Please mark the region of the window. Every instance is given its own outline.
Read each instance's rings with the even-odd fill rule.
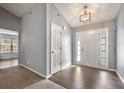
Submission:
[[[11,39],[0,39],[0,52],[3,53],[7,52],[11,52]]]
[[[79,61],[77,62],[81,61],[81,44],[80,35],[78,34],[76,34],[76,61]]]
[[[5,39],[0,39],[0,53],[4,53],[13,52],[18,52],[18,39],[17,38],[15,39],[9,39],[3,38]]]
[[[100,65],[105,66],[107,66],[108,62],[108,30],[106,28],[105,30],[100,32]]]
[[[18,52],[18,39],[13,39],[12,42],[12,48],[13,46],[12,51],[14,52]]]

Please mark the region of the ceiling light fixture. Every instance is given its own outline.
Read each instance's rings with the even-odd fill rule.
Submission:
[[[84,13],[80,15],[80,22],[86,23],[90,23],[91,21],[91,12],[87,12],[87,10],[88,6],[86,4],[84,7]]]

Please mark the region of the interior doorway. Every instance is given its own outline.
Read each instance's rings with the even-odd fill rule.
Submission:
[[[51,24],[51,74],[53,74],[60,70],[61,69],[62,61],[62,27],[56,24],[52,23]]]
[[[6,29],[0,29],[0,69],[2,69],[18,65],[18,32],[16,31],[14,31]]]
[[[90,67],[104,68],[102,69],[108,68],[109,62],[109,55],[108,57],[109,51],[109,39],[108,41],[109,37],[108,30],[107,28],[102,28],[104,29],[99,29],[87,31],[77,32],[76,35],[76,62],[81,65],[92,66]]]

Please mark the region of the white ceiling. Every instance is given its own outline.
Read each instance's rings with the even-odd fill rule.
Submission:
[[[121,4],[113,3],[112,4],[108,3],[100,3],[102,4],[96,3],[88,3],[90,4],[86,4],[88,5],[88,9],[87,10],[92,13],[91,18],[91,24],[94,23],[98,23],[108,21],[116,18],[118,13],[120,9]],[[82,12],[84,5],[87,5],[83,3],[67,3],[69,4],[65,3],[57,3],[53,5],[57,6],[56,7],[64,17],[70,25],[70,26],[74,28],[77,27],[84,25],[88,25],[85,23],[80,23],[79,18],[79,17]]]
[[[15,15],[19,17],[23,16],[27,11],[35,5],[34,3],[0,3],[0,6],[5,9],[9,11]]]
[[[88,3],[90,4],[86,4],[88,5],[88,9],[86,9],[92,13],[92,18],[91,23],[97,23],[106,21],[111,20],[116,18],[118,13],[120,9],[121,4],[113,3],[112,4],[108,3],[104,4],[104,3],[99,4],[97,3]],[[79,17],[82,12],[84,5],[87,5],[84,3],[57,3],[53,5],[57,6],[56,7],[64,17],[70,25],[70,26],[74,28],[74,27],[78,27],[84,25],[88,25],[84,23],[80,23],[79,18]],[[23,16],[28,10],[29,9],[31,8],[36,4],[32,3],[1,3],[0,5],[3,9],[4,8],[14,14],[19,17]]]

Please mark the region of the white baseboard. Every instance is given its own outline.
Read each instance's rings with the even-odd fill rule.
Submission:
[[[51,77],[51,75],[49,75],[45,77],[47,78],[47,79]]]
[[[110,71],[117,72],[115,71],[117,70],[113,69],[107,68],[109,69],[105,69]]]
[[[115,71],[117,70],[113,69],[107,68],[94,66],[85,65],[81,65],[84,66],[94,68],[105,70],[117,72]],[[76,65],[80,65],[78,64],[76,64]],[[74,64],[74,65],[75,65],[75,64]]]
[[[71,65],[71,63],[69,64],[67,64],[60,69],[59,71],[64,69]],[[48,79],[50,77],[54,74],[56,73],[54,73],[52,74],[47,76]]]
[[[124,85],[124,80],[121,75],[120,75],[118,71],[116,71],[116,73]]]
[[[71,65],[71,63],[69,64],[65,65],[67,66],[62,67],[62,70],[66,68]]]
[[[29,70],[41,76],[42,77],[47,78],[47,76],[43,75],[40,73],[26,66],[22,64],[18,64],[21,66],[28,69]]]
[[[33,72],[47,79],[51,77],[52,75],[45,76],[38,72],[22,64],[18,64],[23,67],[24,67]],[[71,65],[72,64],[69,64],[63,67],[61,68],[64,69]]]

